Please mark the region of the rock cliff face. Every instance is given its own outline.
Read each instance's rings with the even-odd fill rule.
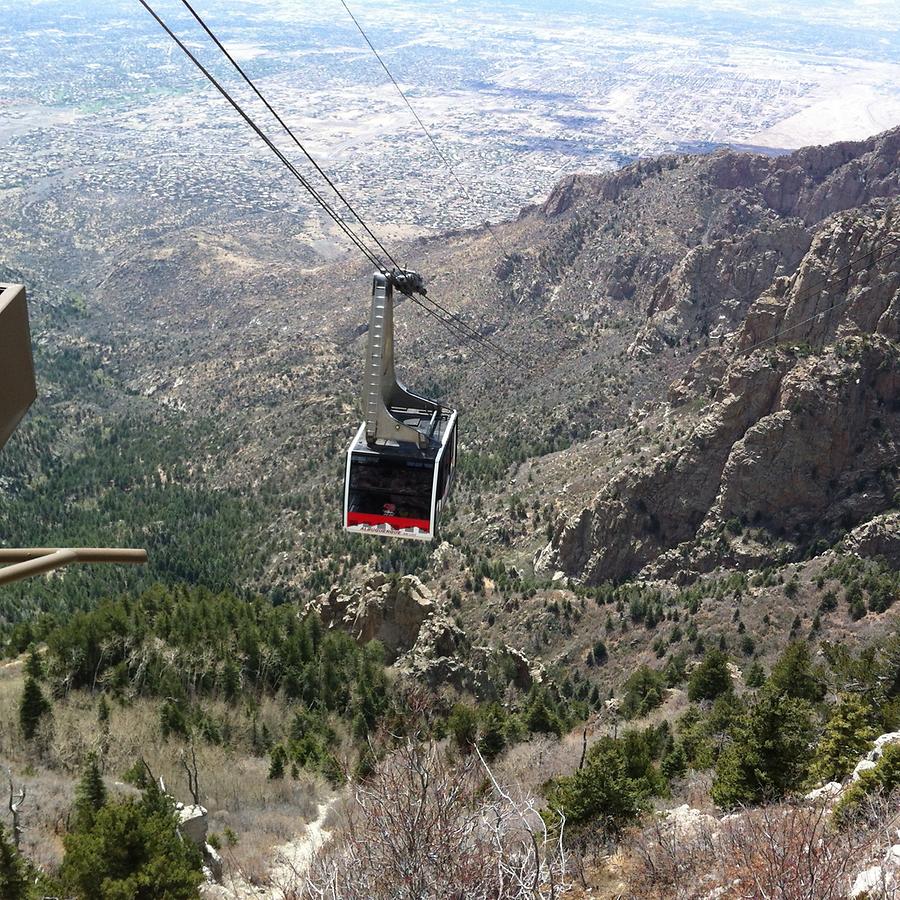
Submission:
[[[900,568],[900,513],[895,512],[878,516],[851,531],[844,540],[844,549],[860,557],[877,559],[894,568]]]
[[[384,645],[388,655],[392,660],[413,647],[426,620],[434,614],[435,606],[431,592],[416,576],[408,575],[395,580],[383,574],[376,574],[346,595],[336,588],[318,598],[312,605],[327,626],[343,628],[362,644],[377,639]]]
[[[518,650],[509,646],[475,646],[463,630],[416,576],[404,576],[396,580],[378,573],[349,594],[342,594],[336,589],[318,598],[312,605],[327,626],[343,628],[362,644],[376,638],[384,644],[390,661],[395,662],[398,671],[434,687],[451,686],[483,696],[509,684],[526,692],[534,682],[543,680],[543,665],[531,661]],[[444,555],[451,551],[450,545],[442,545]]]
[[[781,276],[791,276],[810,248],[812,238],[826,218],[900,193],[900,129],[863,141],[808,148],[777,158],[722,150],[710,156],[668,157],[644,161],[608,176],[572,176],[561,182],[542,206],[531,213],[550,237],[542,251],[532,250],[531,259],[510,259],[498,274],[526,299],[537,300],[551,293],[553,304],[574,306],[580,319],[595,323],[629,309],[646,320],[632,344],[632,353],[640,358],[672,346],[691,348],[719,341],[740,325],[751,304]]]
[[[588,582],[622,579],[649,565],[652,573],[667,576],[730,559],[740,565],[743,548],[735,533],[752,526],[803,549],[817,540],[835,541],[840,534],[896,506],[900,452],[900,246],[890,236],[900,233],[900,205],[879,203],[865,210],[835,215],[817,230],[793,277],[776,277],[748,310],[740,326],[697,359],[689,372],[670,392],[672,416],[687,405],[707,404],[686,437],[648,464],[625,468],[603,488],[591,505],[561,525],[539,561]],[[789,207],[816,214],[834,202],[821,192],[794,186]],[[696,286],[696,268],[683,272],[683,283]],[[809,165],[824,165],[820,156],[810,150]]]

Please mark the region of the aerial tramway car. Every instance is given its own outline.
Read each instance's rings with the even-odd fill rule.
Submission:
[[[425,294],[424,282],[419,274],[403,270],[375,274],[368,336],[367,365],[363,385],[363,402],[365,417],[347,451],[344,502],[344,529],[351,533],[426,540],[436,537],[440,514],[451,489],[457,457],[457,412],[436,402],[413,394],[397,381],[394,366],[393,327],[393,289],[408,295]]]

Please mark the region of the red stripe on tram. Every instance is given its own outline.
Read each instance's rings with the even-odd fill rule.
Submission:
[[[369,525],[373,526],[386,524],[395,529],[418,528],[424,531],[430,531],[430,522],[427,520],[370,514],[349,511],[347,515],[347,525]]]

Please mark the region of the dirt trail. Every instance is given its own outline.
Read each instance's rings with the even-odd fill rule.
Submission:
[[[288,890],[302,878],[319,848],[329,839],[331,833],[324,828],[329,811],[337,798],[332,798],[318,805],[316,819],[308,823],[303,833],[294,840],[274,848],[269,869],[268,884],[255,886],[240,875],[226,875],[222,885],[207,885],[202,890],[203,900],[283,900],[288,894]]]
[[[305,834],[299,839],[276,848],[273,857],[275,862],[270,871],[270,878],[275,891],[271,896],[280,900],[284,893],[284,889],[306,873],[317,851],[323,846],[330,836],[330,832],[326,831],[324,827],[329,812],[334,802],[333,798],[319,805],[317,818],[308,824]]]

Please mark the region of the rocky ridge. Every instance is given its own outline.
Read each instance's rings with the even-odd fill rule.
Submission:
[[[706,405],[687,438],[647,465],[624,470],[602,489],[592,504],[560,525],[538,563],[592,583],[622,579],[648,566],[653,574],[667,576],[688,566],[700,571],[729,557],[738,566],[759,560],[724,529],[732,521],[736,532],[758,526],[803,548],[820,539],[832,543],[837,535],[895,507],[900,451],[900,351],[897,340],[900,317],[900,275],[896,255],[885,252],[900,223],[900,205],[885,204],[863,211],[839,214],[821,226],[793,278],[779,278],[751,305],[740,328],[697,358],[688,373],[670,391],[671,410],[690,403]],[[839,270],[839,280],[827,276]]]
[[[491,646],[474,644],[463,629],[453,618],[447,605],[437,599],[418,577],[412,575],[393,578],[377,572],[346,595],[335,589],[308,605],[319,614],[327,627],[337,627],[346,631],[362,644],[376,639],[384,645],[389,661],[395,663],[397,672],[434,687],[449,686],[484,697],[491,691],[510,685],[523,692],[544,678],[544,666],[528,659],[520,650],[508,645]]]

